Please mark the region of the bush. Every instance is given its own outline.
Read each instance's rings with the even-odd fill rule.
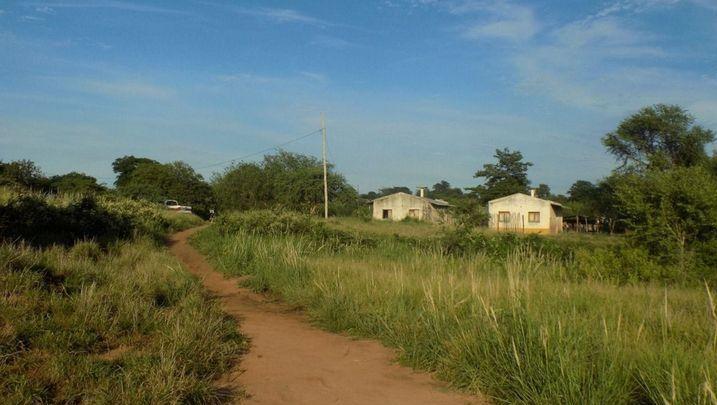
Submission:
[[[27,192],[13,192],[6,195],[0,203],[0,239],[11,240],[21,239],[34,245],[43,246],[54,244],[71,245],[77,240],[95,239],[102,244],[115,240],[126,239],[139,235],[149,236],[160,241],[166,233],[198,224],[202,221],[190,213],[183,216],[169,214],[160,205],[147,202],[108,195],[95,196],[49,195]]]

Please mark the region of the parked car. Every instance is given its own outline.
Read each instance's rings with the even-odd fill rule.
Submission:
[[[167,209],[170,210],[179,212],[184,213],[191,213],[192,211],[192,207],[190,206],[183,206],[179,204],[176,200],[165,200],[164,204]]]

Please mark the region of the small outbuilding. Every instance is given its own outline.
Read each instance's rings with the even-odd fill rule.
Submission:
[[[398,221],[409,218],[436,223],[452,223],[452,218],[449,210],[451,206],[447,201],[425,197],[422,188],[419,196],[401,192],[378,198],[370,202],[372,206],[372,215],[373,219],[377,219]]]
[[[489,225],[491,229],[502,231],[509,231],[526,233],[556,234],[562,232],[563,226],[562,205],[556,202],[535,197],[535,190],[531,190],[531,195],[518,193],[489,201],[488,210],[490,216]]]

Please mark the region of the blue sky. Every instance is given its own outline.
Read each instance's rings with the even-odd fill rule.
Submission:
[[[0,2],[0,160],[33,159],[50,175],[77,169],[112,183],[111,160],[128,153],[164,161],[183,160],[196,167],[242,156],[318,129],[320,112],[326,112],[330,159],[361,192],[391,185],[430,185],[444,178],[459,187],[477,184],[471,175],[483,164],[491,161],[495,148],[519,149],[534,165],[528,174],[534,184],[546,183],[560,193],[577,179],[595,180],[609,173],[615,163],[600,144],[601,136],[639,108],[656,102],[677,103],[689,109],[703,126],[717,130],[717,0],[617,0],[595,1],[541,0],[430,0],[235,2],[174,1],[150,2],[68,0],[59,2]],[[287,146],[287,150],[320,155],[320,139],[317,135]],[[208,178],[217,167],[200,170]]]

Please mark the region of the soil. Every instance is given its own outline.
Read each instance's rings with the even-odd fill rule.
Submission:
[[[172,235],[169,243],[170,249],[184,264],[188,270],[199,277],[206,288],[219,299],[224,310],[239,321],[241,332],[250,339],[250,349],[236,369],[220,380],[221,389],[231,392],[245,392],[246,398],[234,398],[239,402],[251,404],[424,404],[487,404],[484,399],[450,391],[445,385],[433,379],[430,374],[417,372],[395,363],[395,353],[376,341],[355,339],[321,330],[309,324],[305,316],[286,305],[241,287],[236,278],[226,278],[212,268],[186,240],[198,227]]]

